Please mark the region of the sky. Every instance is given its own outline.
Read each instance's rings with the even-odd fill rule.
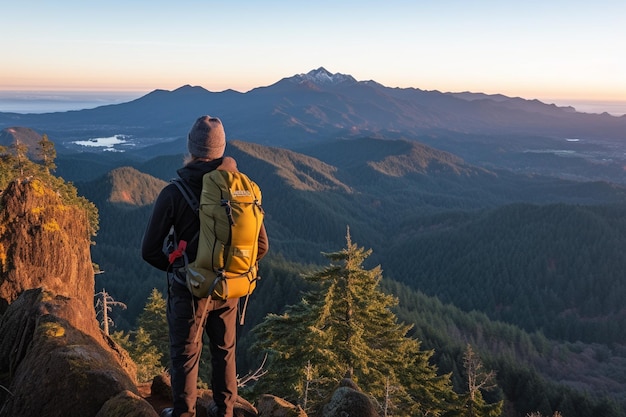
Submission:
[[[284,78],[322,67],[333,73],[350,74],[359,81],[373,80],[389,87],[409,87],[446,92],[472,91],[535,99],[626,101],[626,1],[622,0],[491,0],[313,1],[109,0],[100,2],[64,0],[0,0],[3,19],[0,28],[0,90],[68,90],[149,92],[155,89],[172,90],[184,85],[201,86],[211,91],[236,90],[242,92],[272,84]]]

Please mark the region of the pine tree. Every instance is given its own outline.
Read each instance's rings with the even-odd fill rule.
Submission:
[[[28,146],[20,141],[16,139],[14,143],[10,147],[12,148],[15,160],[15,170],[20,172],[20,177],[24,177],[24,172],[27,165],[29,161],[27,156],[28,150]]]
[[[127,351],[137,366],[137,378],[139,382],[148,382],[155,376],[163,372],[168,362],[169,356],[169,345],[167,323],[165,313],[166,303],[162,295],[157,289],[153,289],[138,319],[139,328],[127,335],[122,332],[114,332],[111,337]]]
[[[14,155],[14,149],[12,145],[8,147],[0,145],[0,190],[5,189],[9,183],[17,178],[18,176],[15,169],[17,165],[15,156]]]
[[[161,374],[164,369],[161,365],[162,354],[159,350],[153,343],[149,333],[140,327],[133,335],[133,339],[129,353],[131,357],[137,365],[137,380],[140,382],[147,382],[152,380],[157,375]]]
[[[44,166],[48,172],[56,170],[56,167],[54,161],[56,157],[56,151],[53,142],[49,140],[47,134],[43,134],[41,139],[38,143],[38,147],[39,155],[43,161]]]
[[[300,303],[288,307],[283,315],[270,315],[253,330],[257,336],[256,348],[270,353],[267,375],[259,381],[258,391],[272,392],[301,403],[306,395],[309,412],[315,414],[347,371],[363,391],[372,396],[387,410],[395,410],[393,415],[405,416],[428,415],[439,415],[454,406],[454,396],[448,376],[437,376],[436,368],[428,363],[432,353],[419,351],[419,341],[405,336],[411,327],[400,323],[391,309],[398,301],[378,288],[383,275],[379,266],[367,271],[361,265],[372,252],[353,244],[348,230],[346,248],[338,252],[325,254],[332,264],[320,271],[305,278],[318,287],[306,293]]]
[[[169,357],[169,337],[167,320],[166,315],[166,301],[160,291],[154,288],[150,294],[147,300],[143,310],[138,319],[139,328],[144,330],[149,336],[152,343],[160,354],[161,360],[161,364],[164,368],[168,365]]]

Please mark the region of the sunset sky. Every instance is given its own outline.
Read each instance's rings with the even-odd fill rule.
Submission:
[[[497,93],[528,98],[558,98],[626,101],[626,54],[623,50],[626,39],[626,0],[537,0],[515,1],[497,0],[368,1],[210,1],[112,0],[97,2],[64,0],[52,1],[2,1],[2,23],[0,27],[0,90],[127,90],[148,92],[155,89],[174,89],[186,84],[201,86],[213,92],[231,88],[242,92],[323,66],[331,72],[349,74],[360,80],[373,80],[390,87],[413,87],[428,90]]]

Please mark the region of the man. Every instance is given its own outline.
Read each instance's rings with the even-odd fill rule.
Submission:
[[[161,417],[195,417],[196,408],[198,369],[202,347],[202,338],[196,338],[197,330],[203,326],[208,336],[212,367],[211,385],[216,408],[213,412],[218,417],[232,417],[237,394],[236,366],[235,357],[237,313],[238,298],[225,301],[194,297],[185,284],[184,278],[174,274],[168,274],[167,318],[169,330],[171,367],[170,372],[174,407],[163,410]],[[199,216],[191,208],[175,184],[168,184],[160,193],[155,202],[142,242],[142,258],[156,268],[165,271],[171,268],[168,256],[163,250],[163,243],[173,225],[177,240],[187,241],[186,253],[190,262],[195,261],[198,245]],[[219,118],[203,116],[196,120],[188,135],[187,144],[189,155],[177,173],[190,186],[199,202],[203,175],[225,164],[231,166],[236,162],[231,158],[224,156],[226,138],[223,126]],[[266,231],[263,225],[259,236],[257,261],[264,256],[269,247]],[[202,324],[202,314],[209,309],[206,322]]]

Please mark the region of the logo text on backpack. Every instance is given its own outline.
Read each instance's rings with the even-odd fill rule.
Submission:
[[[251,255],[251,251],[247,249],[243,249],[235,247],[234,249],[233,247],[233,254],[236,256],[247,258],[249,258]]]
[[[232,190],[231,193],[234,197],[247,197],[251,195],[251,192],[248,190]]]

